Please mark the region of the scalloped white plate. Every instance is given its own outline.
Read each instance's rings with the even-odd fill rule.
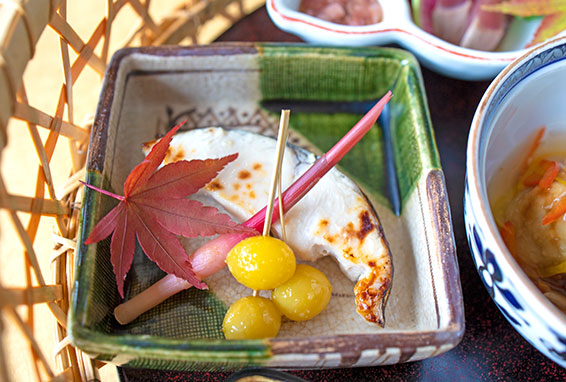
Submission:
[[[468,49],[449,43],[421,29],[413,22],[409,0],[379,0],[383,10],[383,18],[380,23],[363,26],[351,26],[336,24],[319,19],[298,11],[300,0],[267,0],[266,5],[269,15],[274,23],[282,30],[296,35],[310,43],[326,45],[361,46],[397,44],[412,52],[424,66],[444,75],[465,80],[481,80],[492,79],[506,66],[527,51],[524,47],[530,40],[540,22],[538,19],[528,21],[516,19],[512,21],[504,39],[493,52]],[[565,31],[559,35],[566,35]]]

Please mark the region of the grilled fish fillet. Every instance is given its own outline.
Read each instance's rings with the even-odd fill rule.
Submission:
[[[338,263],[344,274],[356,283],[354,287],[356,310],[366,321],[384,327],[384,311],[391,285],[393,272],[391,254],[376,212],[357,185],[340,171],[334,168],[327,173],[301,201],[285,214],[286,240],[296,255],[305,260],[314,261],[323,256],[332,256]],[[197,129],[179,133],[173,138],[165,162],[196,159],[218,158],[235,153],[239,154],[238,158],[226,166],[215,179],[199,191],[213,198],[238,220],[245,221],[266,205],[269,193],[271,173],[275,167],[276,140],[272,138],[241,130],[229,130],[214,128]],[[287,144],[282,169],[282,188],[286,189],[315,162],[316,156],[309,151]],[[279,223],[273,225],[274,232],[280,236],[281,231]],[[153,143],[147,143],[144,148],[148,153]]]

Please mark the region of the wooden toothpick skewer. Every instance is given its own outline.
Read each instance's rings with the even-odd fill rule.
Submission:
[[[282,185],[281,174],[279,174],[278,181],[278,185],[277,189],[278,195],[277,194],[278,200],[280,221],[281,227],[281,239],[285,242],[287,241],[286,238],[285,221],[284,216],[282,192]]]
[[[263,235],[268,237],[271,227],[272,218],[273,212],[273,207],[278,180],[280,178],[282,165],[282,161],[284,154],[286,144],[290,110],[282,110],[281,114],[277,145],[277,154],[276,167],[272,175],[272,179],[271,186],[266,213],[267,213],[263,229]]]
[[[281,176],[282,162],[286,145],[290,110],[281,110],[281,116],[278,134],[276,158],[276,164],[272,176],[271,187],[268,200],[266,217],[263,229],[263,236],[269,236],[270,232],[273,212],[273,208],[276,190],[277,190],[279,184],[279,194],[281,193]],[[282,218],[282,199],[279,195],[279,202],[280,215]],[[284,223],[281,219],[283,238],[284,236]],[[253,292],[253,296],[257,296],[259,291],[255,290]]]

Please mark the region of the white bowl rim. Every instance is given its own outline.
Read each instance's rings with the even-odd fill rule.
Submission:
[[[417,40],[433,48],[458,57],[465,60],[470,60],[482,62],[499,62],[504,65],[508,64],[520,57],[529,52],[531,48],[525,48],[517,50],[501,51],[484,51],[466,48],[450,43],[435,36],[419,28],[412,20],[408,20],[402,25],[397,25],[385,24],[382,22],[374,24],[361,26],[353,26],[337,24],[323,20],[284,6],[281,0],[267,0],[266,4],[269,11],[274,13],[279,17],[281,22],[287,23],[287,29],[290,29],[289,25],[298,24],[302,24],[303,27],[328,32],[332,34],[339,35],[346,37],[350,36],[371,35],[375,36],[383,34],[393,33],[399,35],[405,35]]]
[[[528,60],[546,50],[562,45],[566,45],[566,37],[562,36],[550,40],[538,46],[533,48],[502,70],[491,83],[480,101],[473,118],[468,139],[467,158],[467,167],[468,188],[471,199],[479,200],[480,208],[474,210],[474,215],[477,219],[479,225],[490,228],[483,232],[496,243],[498,251],[493,253],[497,261],[511,267],[514,272],[505,276],[513,280],[515,285],[538,314],[546,320],[551,327],[561,326],[566,327],[566,315],[549,301],[528,277],[508,250],[498,232],[497,226],[492,215],[486,191],[480,187],[480,168],[479,153],[481,133],[481,126],[485,118],[485,111],[495,94],[505,81],[520,67]]]

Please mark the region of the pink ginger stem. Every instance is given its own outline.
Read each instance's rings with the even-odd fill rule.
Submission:
[[[131,299],[117,306],[114,310],[114,316],[119,323],[124,325],[132,321],[147,311],[179,292],[192,286],[189,282],[172,274],[169,274],[164,277]]]
[[[440,38],[451,43],[456,44],[460,42],[461,38],[465,31],[467,25],[470,12],[473,2],[472,0],[438,0],[438,1],[432,13],[432,22],[435,35]]]
[[[297,180],[283,193],[283,211],[286,212],[291,208],[309,191],[317,184],[320,179],[344,157],[361,139],[371,128],[377,120],[387,102],[391,99],[392,95],[390,90],[358,121],[354,127],[331,148],[328,152],[324,154]],[[261,231],[265,219],[267,207],[262,209],[244,223],[245,226]],[[274,207],[273,217],[272,217],[274,223],[279,219],[279,209]],[[278,200],[276,200],[274,206],[278,206]]]
[[[502,0],[477,0],[471,12],[470,21],[468,26],[460,41],[460,45],[466,48],[489,51],[494,50],[498,45],[504,36],[509,21],[509,17],[502,13],[496,12],[492,12],[482,9],[483,6],[493,4],[499,4],[503,2]]]
[[[418,14],[419,16],[419,26],[427,32],[433,34],[434,32],[433,24],[432,19],[432,14],[438,0],[421,0],[419,4]]]
[[[325,154],[324,154],[296,181],[283,193],[283,209],[285,213],[291,208],[332,168],[349,152],[374,125],[383,109],[393,95],[389,90],[358,122],[348,133]],[[169,274],[148,288],[129,300],[117,306],[114,311],[115,319],[122,324],[126,324],[132,321],[140,315],[157,305],[169,297],[192,286],[188,281]],[[190,256],[191,263],[194,267],[195,274],[201,279],[214,273],[223,268],[225,259],[230,249],[240,241],[249,236],[245,234],[227,234],[218,237],[208,242]],[[242,224],[261,232],[265,220],[267,207],[266,206]],[[276,200],[272,220],[273,224],[280,218]],[[212,254],[210,248],[216,249]]]

